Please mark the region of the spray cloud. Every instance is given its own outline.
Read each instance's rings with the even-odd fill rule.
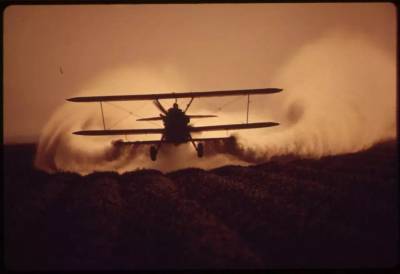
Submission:
[[[76,130],[102,128],[101,118],[98,105],[83,105],[66,103],[57,110],[44,129],[40,139],[35,163],[38,168],[51,172],[58,171],[71,171],[85,174],[95,171],[110,170],[121,172],[142,168],[154,168],[166,171],[187,167],[211,168],[227,164],[240,164],[245,165],[257,161],[264,161],[274,156],[292,154],[304,157],[315,157],[360,151],[369,147],[378,142],[396,137],[396,75],[395,62],[383,51],[376,47],[365,37],[343,32],[331,32],[323,38],[303,46],[291,60],[279,69],[270,86],[284,88],[284,92],[266,97],[253,96],[251,103],[251,122],[262,121],[276,121],[282,124],[278,127],[235,132],[238,147],[234,151],[228,147],[220,153],[211,153],[203,159],[198,159],[190,143],[179,146],[164,146],[160,152],[157,162],[151,162],[148,155],[148,147],[115,147],[110,143],[116,137],[91,137],[75,136],[70,133]],[[185,91],[189,85],[183,81],[179,73],[169,67],[164,67],[161,72],[143,68],[139,69],[125,68],[106,73],[83,90],[80,95],[122,94],[134,90],[147,93],[177,90]],[[148,103],[119,103],[119,110],[114,106],[105,107],[108,125],[117,124],[118,128],[149,127],[149,124],[136,123],[132,126],[132,115],[121,121],[121,109],[130,109],[144,117],[154,116],[156,109]],[[243,108],[227,109],[226,116],[222,116],[213,124],[229,123],[242,118]],[[210,109],[208,104],[196,104],[194,111],[207,114]],[[144,136],[139,139],[155,139],[151,136]],[[162,127],[161,124],[150,127]],[[224,102],[217,100],[214,104]],[[170,102],[166,101],[165,105],[169,106]]]
[[[244,136],[239,133],[241,146],[251,152],[255,158],[268,158],[272,156],[290,154],[312,157],[354,152],[366,149],[378,142],[390,139],[396,138],[396,75],[395,62],[388,57],[386,53],[375,47],[362,36],[340,32],[333,32],[312,44],[305,45],[293,59],[282,68],[275,81],[284,87],[286,92],[277,103],[282,107],[280,111],[283,116],[275,114],[282,123],[281,128],[268,134]]]

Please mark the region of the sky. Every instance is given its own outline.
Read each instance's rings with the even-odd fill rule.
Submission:
[[[58,108],[65,103],[65,99],[80,94],[95,94],[126,93],[217,90],[247,88],[282,87],[273,80],[292,59],[307,45],[311,44],[331,31],[338,30],[349,33],[349,39],[354,33],[367,37],[368,41],[391,58],[395,58],[396,24],[395,7],[388,3],[330,4],[243,4],[95,5],[31,5],[9,6],[4,13],[4,143],[38,142],[41,131]],[[143,76],[152,78],[138,85],[138,75],[129,75],[134,72]],[[137,83],[120,86],[117,81]],[[135,89],[124,91],[123,87]],[[118,75],[125,75],[121,80]]]

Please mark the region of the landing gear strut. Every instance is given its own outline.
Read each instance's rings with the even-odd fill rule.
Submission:
[[[196,146],[196,144],[190,136],[190,140],[197,152],[197,156],[200,158],[203,157],[204,153],[204,147],[202,143],[198,143]]]
[[[152,161],[156,161],[157,157],[157,154],[165,138],[164,134],[161,138],[161,139],[157,146],[151,146],[150,149],[150,157]]]
[[[156,161],[157,155],[157,150],[155,146],[151,146],[150,149],[150,157],[152,161]]]
[[[204,152],[204,148],[202,143],[199,143],[197,146],[197,154],[199,158],[203,157]]]

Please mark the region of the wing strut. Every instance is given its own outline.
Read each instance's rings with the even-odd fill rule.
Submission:
[[[100,100],[100,105],[102,117],[103,125],[105,131],[106,129],[105,122],[103,110],[102,103]]]
[[[247,112],[246,121],[248,125],[249,110],[250,98],[250,94],[248,94],[247,103]]]
[[[183,112],[186,113],[186,112],[190,106],[194,99],[194,97],[192,97],[190,101]]]

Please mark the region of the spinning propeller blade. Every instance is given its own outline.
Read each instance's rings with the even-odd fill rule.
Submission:
[[[154,104],[162,113],[167,114],[167,111],[165,109],[158,100],[154,100],[153,102]]]
[[[156,117],[142,118],[135,120],[138,121],[152,121],[163,120],[163,117],[159,116],[161,117]]]
[[[207,118],[218,117],[217,115],[188,115],[189,118]]]

